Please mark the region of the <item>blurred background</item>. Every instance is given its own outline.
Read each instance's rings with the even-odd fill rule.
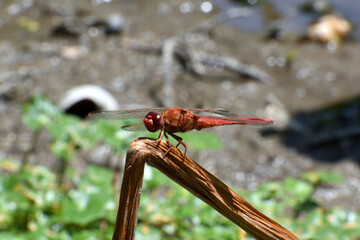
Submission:
[[[133,138],[140,136],[158,137],[147,133],[133,133],[120,131],[123,122],[89,121],[85,117],[89,111],[171,106],[210,109],[225,109],[244,117],[262,117],[275,120],[275,125],[265,128],[226,126],[185,134],[184,138],[189,147],[187,155],[238,192],[258,208],[303,239],[359,239],[360,209],[360,70],[359,66],[360,46],[360,3],[355,0],[331,1],[279,0],[149,1],[79,0],[75,1],[29,0],[1,0],[0,5],[0,230],[0,239],[81,239],[85,238],[108,239],[112,234],[126,149]],[[203,212],[194,212],[200,203],[171,182],[164,189],[164,178],[147,168],[137,231],[138,239],[252,239],[203,204]],[[215,222],[206,222],[210,217],[200,217],[207,212]],[[316,226],[313,231],[308,231],[308,226]]]

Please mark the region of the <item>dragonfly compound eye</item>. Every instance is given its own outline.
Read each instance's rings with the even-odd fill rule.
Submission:
[[[155,112],[149,112],[146,116],[143,121],[144,121],[145,126],[149,132],[155,132],[162,128],[163,122],[163,120],[161,115]]]

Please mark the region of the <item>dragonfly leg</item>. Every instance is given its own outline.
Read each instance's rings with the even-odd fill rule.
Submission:
[[[176,146],[177,148],[180,144],[183,145],[185,149],[184,151],[184,155],[186,155],[187,148],[186,144],[181,140],[184,140],[180,137],[172,133],[169,133],[172,137],[178,141],[178,144]]]
[[[164,129],[162,129],[159,136],[156,141],[157,144],[159,144],[163,137],[165,133]]]
[[[169,148],[166,152],[164,156],[165,157],[171,149],[172,147],[173,146],[168,137],[167,134],[166,134],[164,129],[162,129],[158,138],[156,141],[156,144],[159,144],[163,137],[164,137],[164,135],[167,140],[168,146],[169,144]]]
[[[169,148],[166,152],[164,156],[166,156],[169,152],[173,146],[173,145],[170,140],[168,136],[163,129],[161,132],[156,142],[160,142],[162,139],[164,135],[167,140],[167,142],[169,146]],[[184,154],[185,156],[186,154],[187,148],[186,144],[181,140],[184,140],[180,137],[172,133],[169,133],[172,137],[178,141],[178,144],[176,146],[177,149],[180,144],[184,146],[185,149]]]
[[[169,152],[173,146],[168,137],[166,133],[164,133],[165,136],[167,140],[169,147],[169,148],[166,152],[164,156],[166,156]]]

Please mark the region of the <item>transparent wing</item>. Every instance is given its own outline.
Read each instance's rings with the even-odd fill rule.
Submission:
[[[262,126],[266,126],[271,125],[275,122],[272,120],[263,118],[249,117],[241,117],[237,118],[226,118],[229,119],[232,121],[238,122],[243,124],[245,125]]]
[[[124,130],[129,131],[147,131],[146,127],[145,127],[144,123],[136,123],[138,124],[133,124],[120,127]]]
[[[141,108],[143,109],[125,110],[103,111],[97,111],[89,113],[89,117],[93,119],[143,119],[146,115],[147,113],[152,111],[156,112],[161,113],[169,109],[170,108]],[[228,117],[236,117],[239,116],[226,110],[219,109],[217,110],[200,109],[194,108],[185,108],[184,110],[192,112],[196,114],[211,114],[223,116]]]
[[[169,108],[141,108],[143,109],[128,110],[124,110],[104,111],[97,111],[89,113],[88,116],[92,119],[141,119],[145,118],[146,114],[152,111],[156,112],[161,113],[167,110]]]
[[[218,115],[226,117],[238,117],[238,115],[231,112],[227,110],[222,109],[218,109],[212,110],[206,109],[188,108],[183,109],[189,111],[190,111],[196,114],[202,114],[209,115],[215,114],[213,115]]]

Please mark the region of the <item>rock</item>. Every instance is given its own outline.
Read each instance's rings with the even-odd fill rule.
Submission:
[[[67,113],[76,115],[82,118],[85,118],[89,112],[99,110],[115,110],[119,108],[117,100],[106,90],[96,85],[83,85],[72,88],[68,91],[62,98],[59,104],[62,109]]]
[[[107,35],[114,34],[119,34],[123,31],[125,26],[125,22],[124,17],[119,13],[115,13],[117,14],[112,14],[108,16],[106,22],[107,24],[105,28],[105,32]]]
[[[86,55],[89,53],[89,49],[87,47],[79,45],[72,45],[70,46],[63,46],[60,51],[61,56],[66,58],[69,59],[78,59],[78,58]]]
[[[101,33],[105,33],[107,35],[117,35],[122,33],[126,27],[126,23],[125,19],[122,14],[118,13],[116,13],[109,15],[105,20],[101,19],[92,19],[88,20],[89,24],[87,24],[91,27],[94,27],[99,29]]]
[[[275,121],[274,123],[275,123],[272,127],[278,130],[283,130],[287,128],[289,124],[291,117],[289,112],[286,108],[284,104],[274,95],[272,94],[268,94],[267,99],[267,104],[264,110],[263,111],[263,116],[267,118],[271,119]]]
[[[124,169],[125,161],[125,157],[120,157],[114,153],[110,146],[104,145],[100,145],[98,146],[92,150],[91,150],[89,159],[91,163],[96,165],[101,166],[107,167],[114,170],[122,170]]]
[[[308,28],[308,36],[311,40],[320,42],[327,43],[332,41],[339,42],[345,38],[350,32],[352,27],[350,23],[346,20],[337,16],[333,15],[326,15],[322,17]]]

